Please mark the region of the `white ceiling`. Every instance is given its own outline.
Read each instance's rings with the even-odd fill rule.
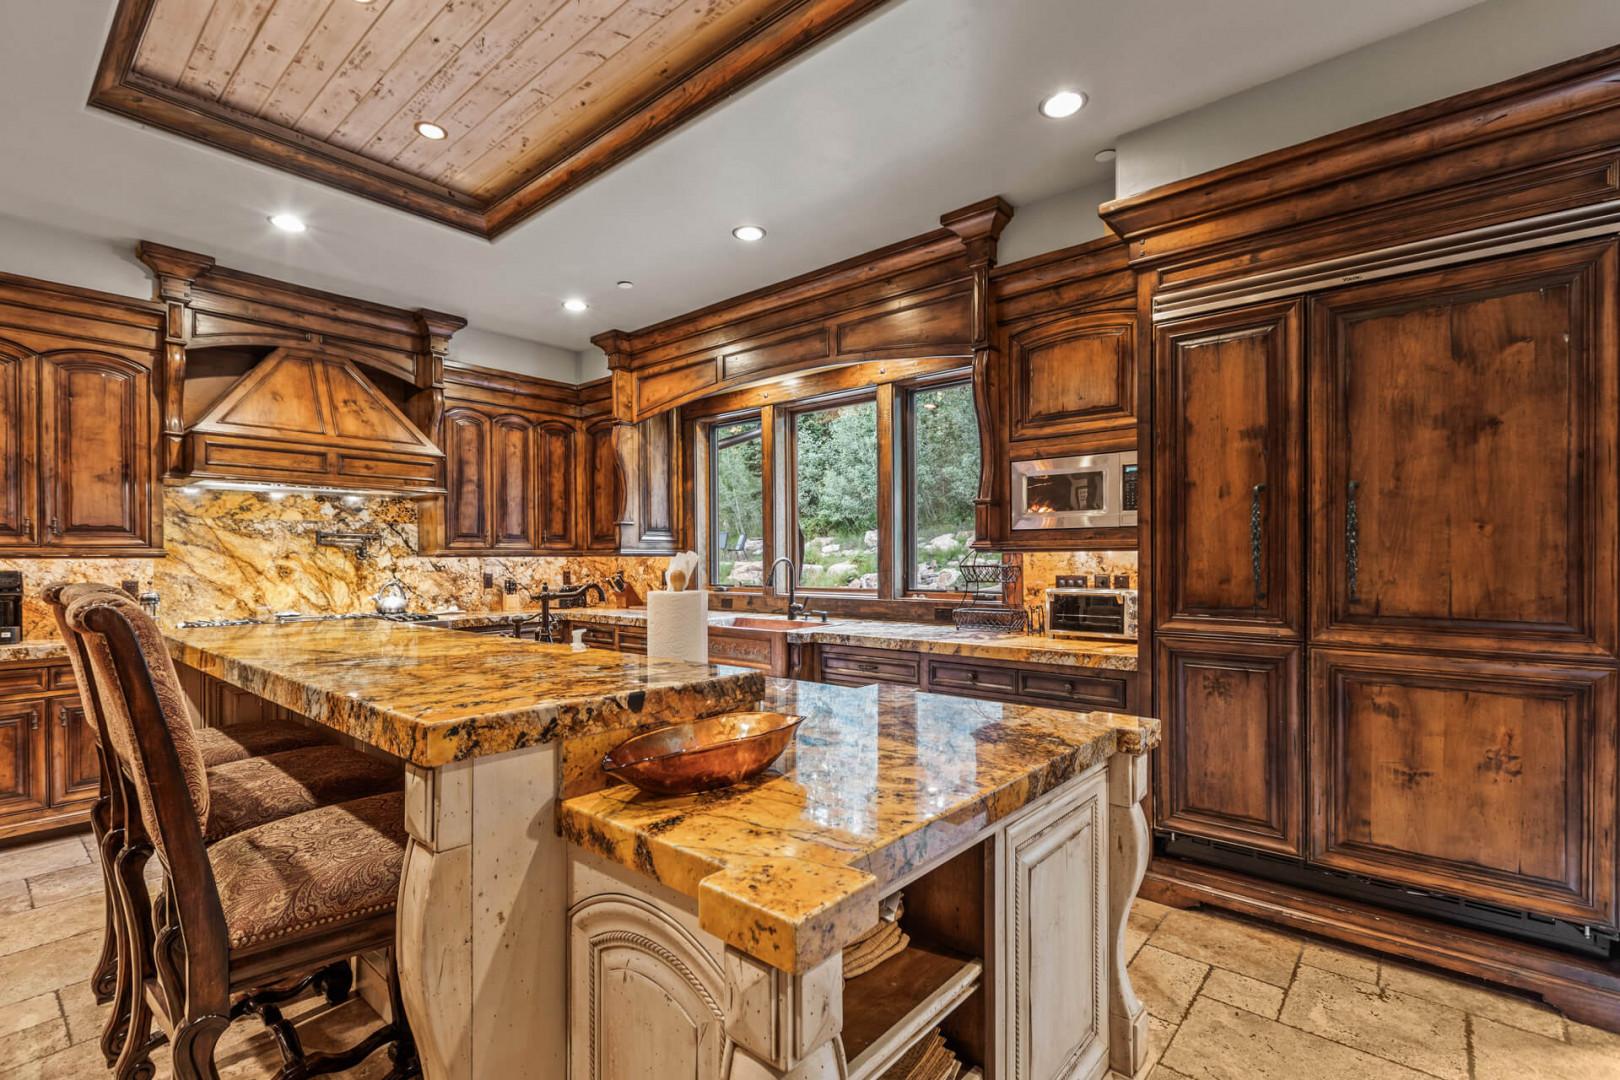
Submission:
[[[0,212],[123,243],[146,238],[214,254],[220,263],[388,303],[460,313],[479,328],[579,350],[602,329],[635,328],[932,228],[940,213],[997,192],[1023,204],[1104,179],[1108,169],[1092,157],[1121,134],[1466,7],[1472,0],[1128,0],[899,0],[492,243],[85,107],[115,0],[0,0]],[[1044,121],[1034,106],[1052,88],[1084,88],[1092,102],[1071,121]],[[266,216],[285,209],[303,215],[310,231],[291,239],[270,229]],[[743,222],[764,224],[770,236],[757,246],[738,243],[728,231]],[[593,307],[581,317],[562,312],[560,301],[582,295]]]

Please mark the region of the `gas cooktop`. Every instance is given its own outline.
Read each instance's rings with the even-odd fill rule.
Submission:
[[[270,617],[254,617],[195,620],[180,622],[179,628],[205,628],[262,625],[271,625],[331,621],[374,620],[407,623],[430,622],[435,616],[418,612],[380,613],[355,613],[328,615],[321,615],[292,612],[282,612]]]

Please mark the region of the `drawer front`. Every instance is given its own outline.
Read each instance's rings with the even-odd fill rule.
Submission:
[[[0,668],[0,695],[9,697],[45,691],[49,687],[51,675],[55,671],[67,671],[67,668],[29,667],[25,668]],[[71,675],[68,683],[71,685]]]
[[[1018,693],[1018,672],[1014,669],[969,664],[956,661],[929,660],[928,665],[928,689],[984,694],[1009,695]]]
[[[1025,670],[1019,673],[1019,693],[1025,697],[1060,704],[1117,709],[1125,708],[1127,697],[1125,680],[1114,677]]]
[[[769,670],[771,665],[771,641],[759,637],[724,634],[711,629],[709,636],[709,661]]]
[[[920,665],[916,656],[908,653],[866,650],[824,649],[821,661],[822,671],[829,677],[827,681],[845,684],[861,685],[873,682],[888,682],[915,686],[919,683]]]
[[[647,634],[644,630],[621,628],[618,632],[617,646],[620,651],[643,655],[647,654]]]
[[[608,649],[616,649],[618,645],[613,627],[593,626],[584,627],[583,641],[588,647]]]
[[[49,687],[53,690],[77,690],[77,684],[70,666],[65,665],[49,669]]]

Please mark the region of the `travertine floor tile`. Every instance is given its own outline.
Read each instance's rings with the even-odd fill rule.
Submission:
[[[70,1045],[66,1025],[59,1016],[0,1037],[0,1068],[15,1063],[24,1063],[38,1059],[66,1048]]]
[[[65,868],[29,878],[26,883],[34,906],[43,906],[87,895],[104,896],[105,888],[99,863]]]
[[[1127,964],[1132,959],[1146,942],[1157,925],[1139,917],[1134,911],[1128,916],[1125,935],[1126,943],[1125,947]]]
[[[1285,993],[1282,988],[1223,969],[1217,968],[1211,970],[1202,990],[1204,996],[1253,1012],[1271,1019],[1276,1019],[1283,1002]]]
[[[100,1080],[111,1075],[106,1066],[98,1044],[94,1041],[82,1043],[13,1069],[0,1072],[0,1080]],[[160,1057],[154,1057],[156,1072],[153,1080],[171,1080],[172,1074],[166,1053]]]
[[[112,1006],[96,1004],[88,980],[86,980],[60,989],[57,995],[63,1015],[67,1023],[71,1042],[76,1044],[93,1039],[99,1039],[106,1018]]]
[[[101,934],[96,930],[0,957],[0,1005],[22,1001],[87,978],[100,954]]]
[[[61,1017],[61,1012],[55,994],[46,993],[8,1005],[0,1006],[0,1038]],[[6,1067],[5,1059],[0,1056],[0,1068]]]
[[[1155,1067],[1150,1075],[1149,1080],[1189,1080],[1185,1075],[1161,1065]]]
[[[60,903],[41,906],[9,916],[0,925],[0,956],[5,956],[79,934],[103,929],[104,904],[101,896],[93,894]]]
[[[1612,1047],[1556,1041],[1477,1015],[1471,1021],[1476,1080],[1615,1080],[1620,1077],[1620,1051]]]
[[[1381,965],[1380,982],[1386,987],[1443,1004],[1506,1024],[1557,1039],[1563,1038],[1564,1022],[1560,1014],[1546,1006],[1509,993],[1431,973],[1392,962]]]
[[[1180,1022],[1199,990],[1209,969],[1207,964],[1159,949],[1150,944],[1141,949],[1128,967],[1135,991],[1151,1015],[1172,1023]]]
[[[1620,1061],[1620,1034],[1613,1033],[1572,1021],[1566,1020],[1566,1035],[1569,1042],[1573,1045],[1607,1050],[1615,1055]]]
[[[1155,926],[1168,914],[1174,909],[1156,902],[1138,897],[1133,903],[1131,915],[1140,918],[1150,925]]]
[[[1422,1073],[1240,1009],[1206,998],[1197,999],[1161,1061],[1166,1066],[1184,1074],[1192,1080],[1425,1080]]]
[[[25,879],[16,879],[8,881],[0,882],[0,917],[31,909],[32,903]]]
[[[1378,983],[1379,961],[1374,957],[1308,941],[1304,946],[1300,962],[1304,966],[1317,968],[1363,982]]]
[[[1148,1022],[1148,1053],[1138,1077],[1152,1077],[1158,1062],[1176,1035],[1178,1028],[1176,1024],[1163,1020],[1150,1014]]]
[[[0,851],[0,882],[26,879],[67,867],[87,864],[91,861],[89,854],[76,836]]]
[[[1468,1080],[1466,1016],[1460,1011],[1432,1001],[1347,978],[1321,969],[1302,966],[1278,1017],[1284,1023],[1448,1080]]]
[[[1149,940],[1150,945],[1282,987],[1289,986],[1301,949],[1300,940],[1244,922],[1206,912],[1172,910],[1164,918]]]

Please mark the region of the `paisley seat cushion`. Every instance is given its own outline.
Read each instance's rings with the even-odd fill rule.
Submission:
[[[258,951],[319,932],[329,932],[391,912],[396,905],[405,846],[403,793],[389,793],[323,807],[282,819],[224,839],[208,850],[232,949]]]
[[[273,721],[253,721],[224,727],[196,727],[196,741],[206,767],[212,767],[253,757],[311,746],[326,745],[319,734],[296,724]]]
[[[323,806],[402,789],[404,776],[399,766],[381,762],[356,751],[328,745],[290,750],[231,762],[208,769],[211,808],[204,832],[205,842],[211,843],[245,830]]]

